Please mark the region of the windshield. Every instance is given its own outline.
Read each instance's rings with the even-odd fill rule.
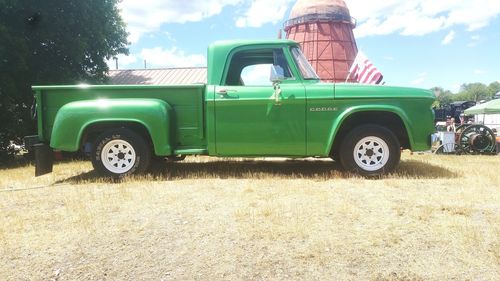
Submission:
[[[302,52],[298,47],[292,47],[291,50],[293,56],[295,60],[304,79],[309,80],[317,80],[321,79],[319,77]]]

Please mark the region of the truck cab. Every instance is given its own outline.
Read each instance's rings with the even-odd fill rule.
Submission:
[[[237,44],[229,42],[223,42],[213,45],[209,48],[209,66],[208,81],[209,85],[214,85],[211,91],[207,91],[207,109],[213,113],[214,117],[211,123],[215,124],[213,139],[208,143],[213,143],[216,147],[210,147],[209,152],[213,151],[216,156],[307,156],[306,127],[306,92],[303,77],[296,63],[296,59],[305,59],[294,42],[290,41],[277,41],[264,44],[253,43]],[[306,63],[308,79],[319,80],[310,65]],[[210,61],[222,61],[217,58],[224,58],[226,64],[214,66]],[[332,98],[333,96],[333,87],[327,87]]]

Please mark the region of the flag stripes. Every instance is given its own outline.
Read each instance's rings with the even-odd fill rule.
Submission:
[[[349,77],[352,78],[360,83],[365,84],[379,84],[383,81],[383,76],[381,72],[371,63],[361,51],[359,51],[353,64],[351,67]]]

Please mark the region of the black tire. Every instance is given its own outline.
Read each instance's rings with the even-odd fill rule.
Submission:
[[[92,148],[92,163],[95,170],[103,176],[117,178],[122,178],[129,175],[145,172],[148,168],[150,163],[151,157],[150,149],[143,137],[131,130],[124,128],[107,130],[97,137]],[[108,159],[102,154],[107,152],[109,156]]]
[[[378,125],[363,125],[353,129],[343,140],[340,147],[340,161],[343,167],[348,171],[356,173],[365,176],[377,176],[389,173],[396,167],[400,160],[401,154],[399,141],[389,129]]]
[[[340,153],[337,151],[331,154],[331,159],[335,161],[333,162],[340,163]]]

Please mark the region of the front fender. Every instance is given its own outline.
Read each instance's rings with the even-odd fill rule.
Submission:
[[[326,148],[325,155],[329,154],[331,148],[334,145],[335,137],[340,129],[345,120],[354,114],[362,112],[374,112],[372,111],[388,112],[396,114],[402,121],[404,125],[409,138],[410,144],[413,148],[413,138],[412,131],[408,128],[412,128],[412,124],[406,113],[400,108],[396,106],[388,105],[360,105],[347,108],[346,110],[339,114],[338,118],[334,120],[329,136],[328,142],[328,146]]]
[[[58,150],[74,152],[80,148],[82,137],[86,129],[93,125],[105,122],[130,123],[137,123],[145,127],[149,133],[157,155],[172,155],[172,148],[170,142],[170,118],[172,110],[170,105],[165,101],[157,99],[101,99],[99,100],[77,101],[66,104],[60,108],[55,118],[50,144],[51,147]]]

